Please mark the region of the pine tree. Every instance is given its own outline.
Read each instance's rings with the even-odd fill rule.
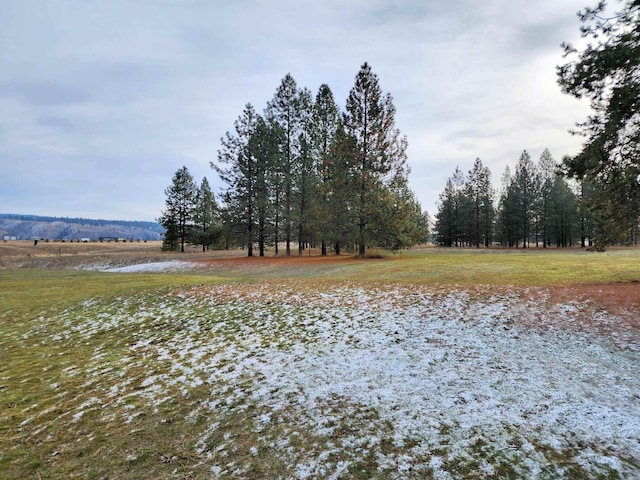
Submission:
[[[299,157],[299,138],[301,117],[300,110],[300,95],[295,81],[291,75],[287,74],[276,91],[274,98],[268,103],[265,114],[268,121],[277,125],[282,131],[282,144],[280,148],[282,158],[279,172],[281,176],[278,186],[278,207],[281,208],[286,247],[285,254],[290,257],[292,235],[294,208],[295,180]],[[280,213],[277,221],[280,222]]]
[[[553,228],[552,219],[553,187],[555,179],[558,174],[558,165],[554,160],[549,150],[545,149],[541,155],[537,167],[540,191],[539,193],[538,212],[537,216],[538,220],[538,225],[537,230],[539,231],[544,248],[551,245],[551,233]]]
[[[498,234],[501,245],[511,247],[517,247],[519,243],[521,222],[519,204],[519,195],[518,188],[510,171],[509,166],[506,166],[502,177],[501,192],[498,209],[498,221],[497,219]]]
[[[218,215],[218,207],[213,193],[206,177],[204,177],[196,194],[194,213],[194,222],[197,227],[193,229],[192,243],[197,244],[201,244],[204,253],[216,240],[219,232],[215,225]]]
[[[231,220],[242,245],[247,247],[247,256],[253,256],[253,247],[255,239],[256,193],[256,184],[257,162],[251,148],[251,140],[256,130],[257,118],[256,112],[251,104],[247,104],[240,117],[234,122],[235,132],[231,133],[227,132],[225,138],[221,139],[222,147],[218,152],[218,162],[229,166],[224,168],[211,162],[211,166],[228,186],[222,197]]]
[[[568,63],[558,68],[558,80],[563,92],[578,98],[589,98],[593,112],[584,123],[578,123],[577,133],[586,137],[582,150],[577,156],[564,158],[564,168],[568,175],[579,179],[597,183],[598,187],[589,198],[591,212],[600,218],[602,226],[596,239],[596,249],[603,250],[609,244],[621,238],[632,229],[636,228],[640,220],[640,124],[638,117],[640,106],[640,2],[636,0],[627,0],[619,12],[609,15],[605,14],[606,2],[600,1],[595,8],[588,8],[583,12],[579,12],[582,36],[591,40],[581,52],[569,44],[564,44],[565,57],[572,58]]]
[[[357,233],[358,252],[360,256],[364,255],[366,246],[370,238],[368,228],[376,219],[376,196],[387,182],[406,167],[406,140],[395,127],[395,108],[390,94],[383,95],[379,85],[378,78],[372,71],[368,64],[364,63],[356,76],[355,83],[347,98],[346,111],[343,118],[345,133],[355,140],[355,148],[352,153],[358,184],[357,223]]]
[[[551,240],[555,242],[557,248],[573,246],[573,239],[578,226],[578,209],[575,195],[564,178],[556,174],[552,182],[551,199],[551,228],[552,226]]]
[[[436,241],[440,244],[448,247],[455,246],[463,246],[467,240],[469,220],[469,199],[465,192],[465,178],[461,169],[457,166],[453,173],[452,177],[448,178],[444,191],[440,194],[439,208],[436,217]]]
[[[313,129],[315,154],[318,158],[318,195],[319,199],[316,212],[321,243],[321,255],[327,255],[327,242],[331,229],[331,210],[328,208],[333,189],[331,180],[332,176],[333,159],[330,155],[332,146],[336,138],[339,121],[339,111],[334,99],[333,94],[328,85],[322,84],[319,89],[315,99],[313,114]]]
[[[298,254],[302,255],[306,241],[311,242],[310,234],[313,221],[313,213],[315,205],[318,182],[318,168],[317,157],[314,151],[314,139],[313,102],[311,93],[308,89],[304,88],[299,91],[298,99],[299,117],[300,127],[298,136],[299,156],[295,181],[298,208],[297,217],[298,243]]]
[[[182,166],[174,175],[172,179],[172,183],[165,191],[166,198],[165,205],[165,209],[162,213],[158,221],[165,229],[165,234],[164,247],[173,250],[180,244],[181,252],[184,252],[185,243],[190,233],[192,226],[192,222],[194,218],[196,195],[197,188],[194,180],[186,166]]]
[[[257,117],[255,131],[251,137],[249,150],[255,161],[255,204],[258,250],[261,257],[265,256],[265,247],[268,237],[268,232],[272,218],[273,210],[271,202],[273,193],[272,188],[270,172],[277,169],[278,155],[278,133],[274,126],[267,123],[263,117],[258,115]]]
[[[469,221],[470,225],[469,232],[469,244],[479,248],[481,244],[488,247],[490,243],[492,235],[492,227],[494,215],[493,198],[493,193],[491,183],[491,174],[489,168],[484,166],[480,158],[476,158],[473,168],[468,174],[466,189],[467,203],[470,209]]]
[[[535,207],[539,189],[534,165],[528,152],[524,150],[516,166],[515,174],[512,185],[516,188],[513,192],[513,201],[516,202],[516,208],[517,216],[520,222],[519,231],[520,237],[523,241],[523,248],[528,248],[531,238],[531,229],[534,221],[535,211]]]
[[[414,245],[425,240],[428,236],[428,218],[424,217],[420,204],[406,183],[384,187],[378,196],[379,200],[378,214],[384,221],[373,223],[372,228],[373,232],[372,237],[378,247],[394,251]]]
[[[355,226],[356,222],[357,188],[358,184],[354,171],[353,158],[352,153],[356,147],[354,138],[349,136],[345,132],[342,122],[338,121],[335,137],[331,145],[330,153],[326,158],[322,174],[327,176],[324,185],[328,188],[325,192],[327,201],[325,209],[328,230],[327,237],[333,245],[334,254],[339,255],[347,245],[355,244],[356,232]]]

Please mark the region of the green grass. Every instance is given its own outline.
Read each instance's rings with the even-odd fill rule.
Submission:
[[[505,250],[475,250],[435,249],[424,252],[407,251],[395,256],[391,255],[380,261],[366,261],[344,276],[352,280],[365,279],[385,282],[394,281],[422,284],[436,283],[451,284],[467,284],[536,286],[567,284],[640,281],[640,249],[614,250],[603,253],[593,253],[576,250],[523,251]]]
[[[51,308],[59,309],[83,300],[96,297],[109,298],[138,292],[151,291],[185,285],[222,282],[226,280],[211,276],[202,277],[194,275],[119,274],[85,271],[51,270],[39,270],[23,269],[21,270],[0,270],[0,320],[3,316],[14,315],[36,314]]]
[[[594,253],[576,249],[559,250],[555,249],[507,250],[443,249],[437,248],[417,251],[406,251],[395,254],[388,253],[382,258],[370,258],[359,260],[345,258],[343,262],[329,263],[315,263],[311,266],[305,265],[304,260],[275,269],[261,269],[259,259],[254,263],[255,269],[248,273],[245,269],[225,271],[225,275],[244,280],[266,278],[293,278],[330,281],[391,282],[419,284],[434,284],[544,286],[566,284],[579,284],[640,281],[640,248],[611,250],[604,253]]]

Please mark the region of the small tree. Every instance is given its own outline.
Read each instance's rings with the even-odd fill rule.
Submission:
[[[196,225],[193,230],[193,239],[192,243],[202,245],[203,252],[216,241],[219,234],[219,229],[215,224],[218,219],[218,209],[215,198],[208,181],[205,176],[196,194],[194,213],[194,221]]]
[[[179,243],[183,253],[185,242],[189,236],[192,226],[192,222],[194,218],[196,193],[197,188],[193,178],[185,165],[173,175],[172,184],[164,191],[167,196],[165,204],[166,208],[162,213],[161,217],[156,221],[165,228],[165,233],[164,248],[176,249]]]

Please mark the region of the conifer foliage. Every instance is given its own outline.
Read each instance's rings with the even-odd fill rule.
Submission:
[[[364,255],[366,246],[374,230],[382,224],[388,223],[391,217],[383,218],[381,212],[393,216],[393,212],[384,208],[394,203],[390,195],[389,188],[402,188],[406,183],[406,140],[395,127],[395,108],[390,94],[383,95],[377,77],[366,62],[357,74],[354,86],[347,97],[346,111],[343,117],[345,132],[354,141],[351,153],[357,184],[357,199],[355,207],[357,214],[357,241],[359,255]]]
[[[604,249],[606,245],[623,237],[638,226],[640,218],[640,0],[626,0],[619,11],[609,14],[606,1],[600,1],[595,8],[588,8],[578,14],[582,24],[580,28],[583,36],[590,41],[582,51],[569,44],[564,45],[565,56],[569,61],[557,69],[559,83],[563,92],[578,98],[589,98],[593,112],[586,121],[577,125],[576,133],[586,137],[581,151],[577,156],[564,158],[564,172],[582,181],[592,182],[595,188],[584,204],[598,220],[597,249]]]
[[[555,162],[549,150],[545,149],[536,164],[526,150],[520,155],[512,175],[510,166],[506,167],[502,179],[502,186],[497,197],[491,185],[491,173],[478,158],[466,176],[457,166],[440,196],[439,208],[436,218],[436,242],[444,246],[490,246],[493,242],[508,247],[567,247],[580,243],[583,247],[594,236],[594,221],[583,214],[579,197],[560,173],[559,165]],[[589,193],[591,184],[582,184],[583,191]]]
[[[202,245],[204,249],[216,242],[219,235],[217,224],[218,208],[206,177],[202,181],[202,185],[198,186],[187,167],[183,166],[175,172],[170,186],[165,189],[165,209],[157,220],[165,229],[163,244],[163,249],[185,251],[185,244]]]
[[[326,255],[330,246],[337,255],[346,249],[364,255],[367,247],[396,249],[415,244],[426,237],[427,222],[419,204],[408,186],[406,158],[407,141],[395,126],[395,109],[391,95],[382,93],[377,77],[366,62],[360,70],[347,100],[346,111],[341,114],[328,85],[323,84],[314,97],[308,89],[300,87],[289,73],[284,77],[263,115],[258,115],[249,103],[235,124],[235,132],[226,134],[216,162],[210,164],[226,185],[221,197],[224,222],[232,244],[243,246],[250,257],[257,241],[261,257],[265,254],[265,245],[270,244],[279,254],[279,243],[284,242],[285,255],[291,255],[293,243],[297,243],[299,256],[305,249],[319,244],[322,254]]]

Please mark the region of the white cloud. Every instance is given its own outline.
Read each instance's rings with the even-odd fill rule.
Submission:
[[[584,0],[538,2],[535,6],[522,0],[478,2],[365,1],[305,3],[293,2],[219,2],[191,1],[83,3],[64,1],[34,3],[11,0],[0,3],[0,108],[0,160],[4,172],[0,180],[0,204],[7,212],[64,215],[154,219],[163,207],[163,192],[175,170],[186,164],[196,179],[206,175],[216,189],[219,184],[208,162],[215,159],[220,138],[250,101],[260,111],[273,95],[283,76],[290,71],[299,84],[316,92],[321,83],[328,83],[342,106],[361,63],[368,61],[380,78],[381,87],[395,97],[398,127],[408,135],[412,185],[424,208],[435,214],[435,200],[456,165],[467,171],[478,156],[491,168],[495,184],[506,164],[515,162],[523,148],[535,155],[547,145],[557,159],[576,151],[579,142],[565,131],[587,114],[583,104],[562,95],[555,82],[555,65],[562,62],[559,42],[579,39],[578,21],[574,14]],[[128,192],[137,205],[109,201],[119,192]],[[113,210],[87,207],[108,204]],[[26,175],[35,169],[47,175]],[[26,161],[29,168],[14,165]]]

